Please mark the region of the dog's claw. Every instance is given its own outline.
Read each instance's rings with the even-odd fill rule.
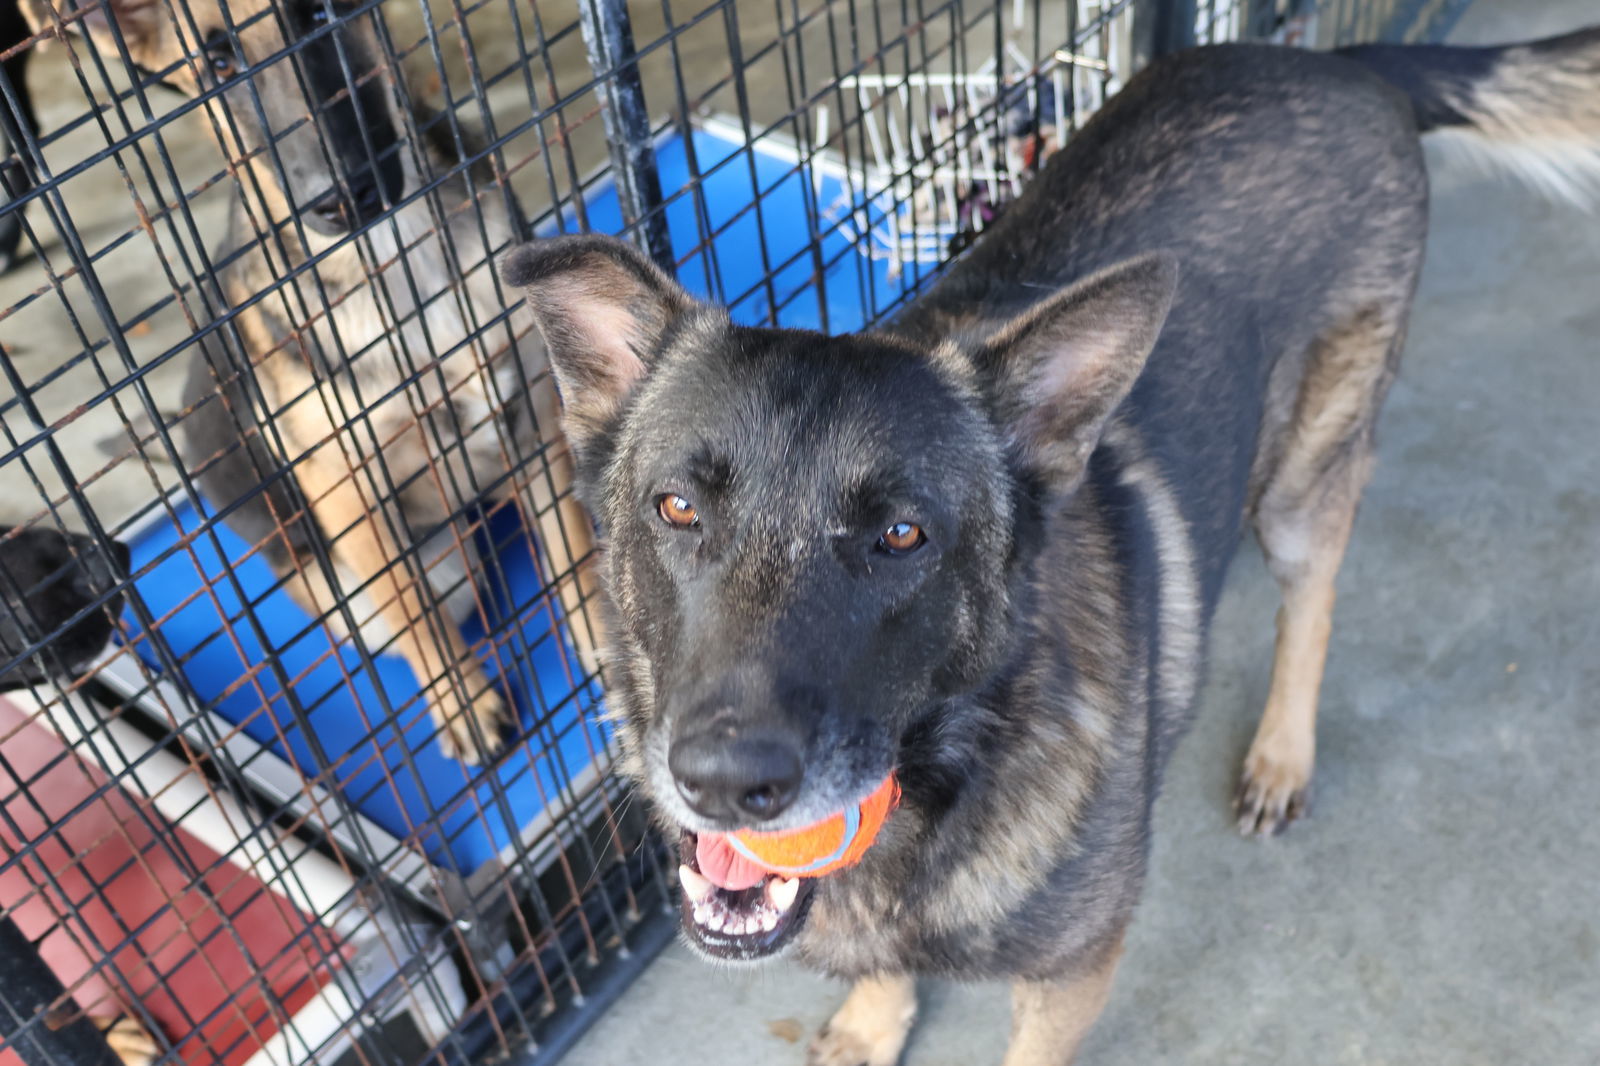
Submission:
[[[812,1041],[808,1049],[807,1066],[893,1066],[894,1059],[872,1058],[872,1051],[861,1037],[846,1031],[835,1030],[832,1026],[825,1026]]]
[[[868,980],[858,984],[844,1004],[820,1030],[808,1047],[807,1066],[894,1066],[898,1063],[916,1012],[914,989],[907,980],[880,982]]]
[[[469,675],[468,686],[478,693],[471,701],[464,704],[451,695],[434,703],[433,710],[434,720],[441,726],[437,739],[445,754],[468,765],[476,766],[499,750],[502,744],[502,737],[510,719],[509,709],[498,691],[480,676],[475,679]]]
[[[1244,836],[1262,838],[1277,835],[1291,823],[1304,817],[1309,813],[1310,793],[1309,774],[1300,773],[1274,764],[1253,754],[1247,759],[1234,800],[1237,830]]]
[[[92,1018],[92,1022],[99,1028],[111,1050],[124,1066],[143,1066],[154,1061],[160,1055],[161,1050],[154,1037],[136,1020],[126,1015],[113,1018]]]

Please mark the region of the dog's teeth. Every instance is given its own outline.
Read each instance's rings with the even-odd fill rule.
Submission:
[[[773,906],[781,913],[788,910],[794,903],[797,897],[799,889],[799,880],[794,878],[788,879],[773,878],[768,884],[766,893]]]
[[[679,866],[678,875],[684,891],[689,898],[697,902],[703,902],[709,899],[715,890],[715,886],[706,878],[685,864]]]
[[[776,928],[778,921],[778,914],[770,910],[765,910],[761,916],[760,923],[762,930],[766,932],[771,932]]]
[[[706,922],[707,927],[715,931],[722,932],[728,919],[720,912],[716,912],[711,914]]]
[[[693,917],[696,923],[702,925],[706,924],[712,912],[711,907],[706,903],[697,903],[693,909]]]

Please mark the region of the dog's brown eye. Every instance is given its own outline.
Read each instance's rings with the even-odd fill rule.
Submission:
[[[692,528],[699,525],[699,517],[696,509],[688,500],[681,496],[669,493],[662,496],[658,502],[658,512],[664,521],[678,528]]]
[[[926,537],[921,527],[912,523],[898,522],[886,529],[877,541],[879,548],[891,554],[907,554],[921,547],[926,542]]]

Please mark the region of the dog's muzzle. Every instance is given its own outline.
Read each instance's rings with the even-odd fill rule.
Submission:
[[[681,837],[679,877],[683,892],[679,913],[687,941],[703,954],[721,961],[756,961],[779,955],[803,925],[810,906],[815,885],[814,881],[768,875],[750,886],[736,890],[720,888],[700,873],[697,857],[698,837],[686,831]]]

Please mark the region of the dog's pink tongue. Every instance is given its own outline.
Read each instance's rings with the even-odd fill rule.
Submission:
[[[731,891],[738,891],[756,885],[766,877],[767,873],[752,861],[735,851],[725,834],[700,833],[697,840],[696,857],[701,874],[720,888]]]

